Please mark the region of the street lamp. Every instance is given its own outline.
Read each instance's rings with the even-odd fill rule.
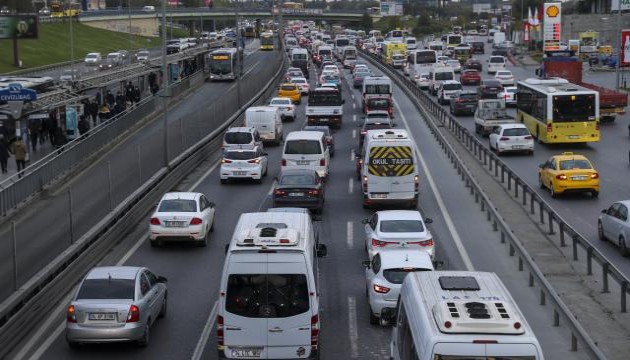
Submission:
[[[163,133],[163,147],[164,165],[168,166],[169,161],[168,150],[168,101],[168,77],[167,73],[166,50],[166,0],[162,0],[162,29],[161,33],[162,41],[161,47],[162,55],[162,87],[161,91],[163,110],[163,124],[164,128]]]
[[[622,59],[622,50],[621,27],[621,0],[617,0],[618,7],[617,16],[616,32],[615,32],[617,39],[617,59],[615,68],[616,80],[616,89],[620,89],[621,85],[620,78],[620,67]],[[611,11],[612,13],[612,8]]]

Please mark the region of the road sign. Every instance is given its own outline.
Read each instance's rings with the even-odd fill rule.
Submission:
[[[24,89],[20,83],[10,83],[7,88],[0,89],[0,101],[33,101],[37,99],[37,95],[36,91],[29,89]]]
[[[560,50],[561,30],[561,3],[557,2],[558,3],[545,3],[544,6],[543,39],[544,41],[544,51],[549,51]]]

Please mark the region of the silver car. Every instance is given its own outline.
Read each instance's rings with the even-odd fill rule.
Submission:
[[[143,347],[148,345],[150,337],[150,327],[157,319],[165,316],[167,309],[167,291],[166,278],[153,274],[149,269],[142,267],[118,266],[93,268],[85,277],[81,283],[77,292],[67,310],[66,333],[66,340],[71,347],[76,347],[83,343],[134,342]]]
[[[628,210],[630,207],[630,200],[624,200],[613,203],[609,208],[602,210],[598,220],[598,231],[599,239],[603,241],[608,240],[618,245],[623,256],[630,256],[630,250],[627,243],[630,239],[630,222],[628,216]]]

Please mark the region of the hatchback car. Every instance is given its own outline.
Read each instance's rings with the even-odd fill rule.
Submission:
[[[516,106],[516,97],[517,87],[513,86],[506,86],[508,87],[504,87],[503,92],[499,93],[498,97],[504,99],[505,101],[506,106]]]
[[[497,70],[497,71],[494,77],[499,83],[504,86],[509,86],[507,85],[513,86],[515,82],[515,78],[510,70]]]
[[[460,77],[460,81],[462,85],[479,85],[481,81],[481,72],[475,69],[465,69],[467,70],[463,70]]]
[[[446,61],[445,65],[451,67],[455,73],[459,73],[462,71],[462,67],[459,61],[454,59],[452,60],[450,59]]]
[[[563,154],[550,157],[547,161],[539,166],[539,184],[541,188],[548,188],[553,197],[570,192],[590,192],[593,197],[598,197],[600,188],[599,185],[599,175],[590,162],[585,156],[572,153],[573,152],[564,152]]]
[[[261,147],[256,147],[249,149],[231,149],[224,152],[220,168],[220,182],[225,185],[231,179],[248,179],[256,181],[258,183],[262,183],[262,178],[267,175],[268,169],[268,158],[266,153],[264,153]]]
[[[371,260],[375,254],[383,250],[400,247],[406,247],[410,249],[416,249],[425,251],[434,259],[435,253],[434,241],[431,232],[427,229],[426,224],[432,223],[432,219],[428,218],[424,219],[418,210],[386,210],[376,212],[370,217],[363,220],[365,237],[365,247]]]
[[[71,83],[77,81],[81,79],[81,73],[79,69],[65,69],[59,78],[59,82],[62,83]]]
[[[455,115],[469,114],[473,115],[477,107],[478,101],[478,96],[475,91],[465,90],[459,91],[451,97],[449,105],[450,114]]]
[[[88,53],[85,58],[84,61],[86,65],[91,66],[97,66],[101,63],[102,59],[102,57],[101,53],[93,52],[95,53]]]
[[[364,79],[369,76],[373,76],[372,75],[370,71],[366,69],[367,70],[361,70],[354,72],[353,79],[353,87],[356,88],[361,88],[363,85]]]
[[[301,207],[310,209],[318,213],[322,213],[325,199],[325,193],[324,182],[315,169],[283,169],[277,177],[277,181],[274,187],[273,194],[273,207]]]
[[[234,148],[240,149],[243,148],[252,148],[256,146],[262,147],[263,143],[262,139],[259,133],[255,128],[251,127],[233,127],[228,129],[224,135],[222,146],[223,151]]]
[[[304,78],[304,75],[300,68],[291,68],[286,72],[285,77],[285,81],[289,83],[292,78]]]
[[[289,82],[297,85],[299,88],[302,96],[307,95],[308,95],[310,88],[310,86],[307,79],[302,77],[298,77],[294,78],[291,78]]]
[[[101,70],[105,70],[110,69],[116,67],[118,63],[114,60],[110,58],[105,58],[101,60],[101,61],[98,65],[99,69]]]
[[[326,72],[327,71],[331,71],[338,75],[340,75],[340,71],[338,67],[335,65],[325,65],[322,69],[322,73]]]
[[[480,84],[478,88],[478,92],[479,98],[484,99],[494,99],[498,98],[498,95],[503,91],[503,87],[497,80],[491,79],[485,79],[480,82]]]
[[[380,252],[374,255],[371,261],[364,261],[366,280],[366,293],[370,309],[370,324],[374,325],[379,324],[385,325],[387,322],[387,313],[392,314],[396,308],[399,295],[403,280],[408,273],[424,271],[433,271],[434,267],[431,257],[427,252],[419,250],[411,250],[407,248],[398,248]]]
[[[318,126],[314,126],[310,125],[312,126],[306,126],[301,130],[306,131],[319,131],[324,133],[326,141],[326,145],[329,150],[330,156],[330,157],[334,157],[335,147],[334,141],[334,137],[331,130],[330,130],[329,126],[320,125]]]
[[[150,219],[149,236],[151,246],[161,245],[163,241],[194,241],[197,246],[206,246],[209,232],[213,231],[215,215],[215,204],[209,201],[204,194],[191,192],[171,192],[165,194],[159,202],[155,211]]]
[[[275,97],[270,100],[269,106],[278,107],[283,121],[294,121],[296,117],[295,107],[292,102],[290,98],[286,97]]]
[[[466,61],[464,65],[464,69],[472,69],[477,70],[481,72],[483,66],[480,60],[474,59],[471,58]]]
[[[150,327],[155,323],[157,319],[165,316],[167,312],[167,293],[166,278],[153,274],[149,269],[142,267],[120,266],[96,267],[89,271],[80,284],[76,293],[67,309],[66,324],[66,340],[71,347],[76,347],[84,343],[136,342],[140,346],[148,346],[150,338]]]
[[[429,87],[431,83],[430,74],[428,73],[422,73],[420,74],[415,76],[414,80],[416,84],[419,88],[424,90],[429,89]]]
[[[609,208],[602,210],[598,220],[598,235],[600,240],[605,241],[609,240],[618,246],[623,256],[630,256],[629,244],[625,242],[630,240],[630,223],[628,215],[628,210],[630,207],[630,199],[613,203]]]
[[[142,62],[144,61],[148,61],[150,56],[150,52],[148,50],[144,49],[140,49],[136,52],[135,57],[136,61]]]
[[[495,151],[499,156],[507,152],[524,152],[531,155],[534,151],[534,140],[527,127],[523,124],[502,124],[494,127],[489,135],[489,148]]]
[[[448,80],[441,82],[438,91],[438,104],[445,105],[450,103],[451,96],[455,95],[458,91],[462,90],[462,86],[460,82],[456,80]]]
[[[297,84],[289,83],[284,83],[279,86],[277,97],[286,97],[291,98],[292,102],[299,105],[301,102],[301,93],[300,89]]]

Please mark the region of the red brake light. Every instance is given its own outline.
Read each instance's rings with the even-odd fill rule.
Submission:
[[[159,219],[156,217],[154,217],[150,219],[150,224],[153,225],[159,225],[161,224]]]
[[[532,139],[534,138],[530,135],[526,136],[523,138],[529,140]]]
[[[308,191],[308,194],[311,195],[319,195],[319,190],[312,190]]]
[[[373,286],[374,291],[378,293],[385,294],[389,292],[390,290],[389,288],[375,284]]]
[[[140,320],[140,313],[139,308],[135,305],[130,305],[130,307],[126,323],[137,322]]]
[[[252,159],[254,160],[249,160],[248,163],[253,163],[258,164],[260,163],[260,159]]]
[[[319,167],[320,166],[326,166],[326,162],[325,158],[324,158],[320,159]]]
[[[597,179],[599,178],[599,174],[598,173],[594,173],[590,175],[591,179]]]
[[[568,177],[564,174],[560,174],[556,175],[556,178],[560,180],[566,180],[567,178]]]
[[[425,247],[431,246],[435,245],[434,244],[433,238],[428,240],[413,242],[409,242],[406,244],[413,245],[417,245]]]
[[[315,315],[311,317],[311,342],[312,350],[317,350],[319,333],[319,315]]]
[[[391,243],[383,241],[378,240],[376,239],[372,239],[371,244],[374,247],[384,247]]]
[[[220,347],[224,345],[224,321],[223,316],[218,315],[220,316],[217,316],[217,343]]]
[[[552,124],[547,124],[547,132],[552,132],[553,128],[552,129]]]
[[[222,161],[220,162],[225,163],[232,163],[232,161],[227,159],[222,159]]]
[[[202,219],[195,217],[191,219],[190,224],[191,225],[198,225],[202,224]]]
[[[286,195],[286,192],[281,190],[275,190],[274,194],[277,196],[282,196]]]
[[[70,305],[67,310],[67,322],[73,323],[77,323],[75,309],[74,305]]]
[[[286,159],[282,159],[281,164],[281,166],[286,166],[287,164],[287,163]]]

